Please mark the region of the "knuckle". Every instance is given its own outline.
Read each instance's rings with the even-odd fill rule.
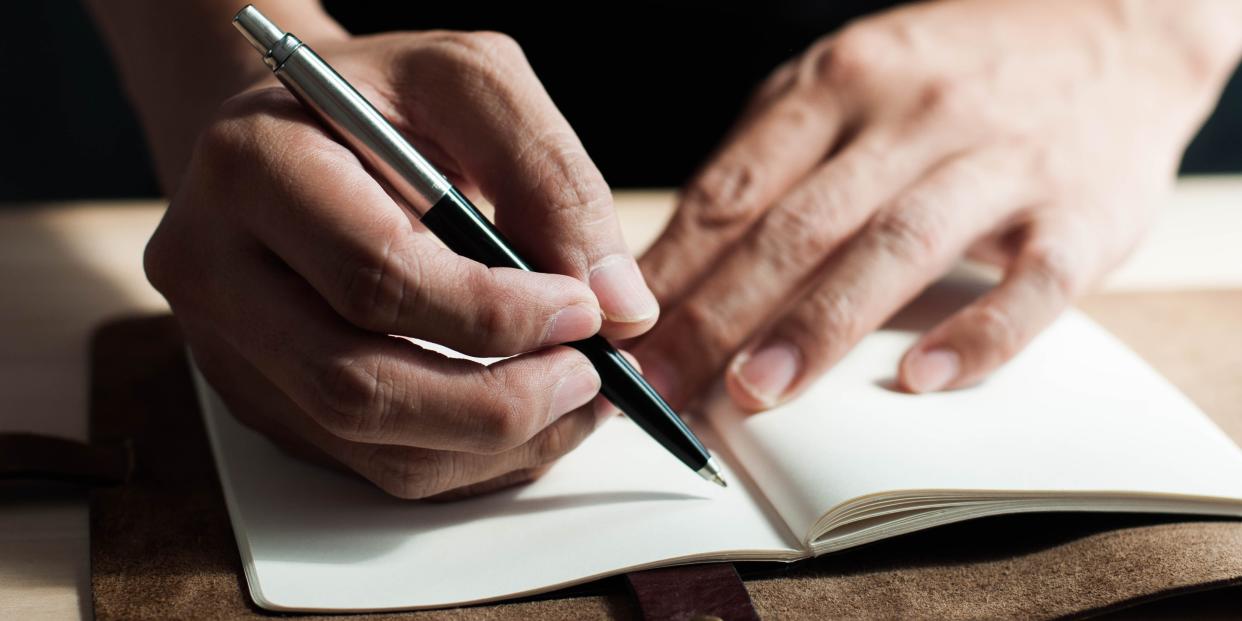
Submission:
[[[238,126],[254,124],[249,115],[257,113],[253,103],[230,101],[223,105],[218,117],[206,126],[199,135],[197,143],[197,150],[206,157],[221,156],[233,156],[247,145],[246,133]],[[245,116],[230,116],[241,114]]]
[[[471,31],[463,34],[462,43],[476,50],[481,56],[489,58],[499,58],[510,59],[523,57],[523,52],[519,43],[511,36],[505,33],[496,31]]]
[[[687,202],[693,206],[691,212],[695,224],[704,229],[730,229],[748,224],[765,209],[762,188],[764,173],[760,162],[751,158],[731,158],[730,161],[718,163],[706,169],[692,181],[687,191]]]
[[[769,77],[762,82],[752,95],[748,103],[749,109],[753,110],[764,103],[775,99],[790,92],[798,85],[799,77],[799,65],[795,62],[786,62],[773,71]]]
[[[348,440],[359,441],[373,440],[381,437],[393,395],[391,383],[384,379],[381,362],[350,358],[335,360],[328,364],[315,386],[321,407],[317,409],[317,420],[325,429],[337,436]]]
[[[941,228],[936,208],[924,193],[912,192],[898,199],[891,208],[877,214],[871,224],[871,239],[889,253],[909,262],[922,262],[939,257],[942,250]]]
[[[492,277],[493,273],[490,269],[471,264],[464,268],[468,271],[461,277],[477,302],[469,330],[479,342],[487,343],[490,351],[512,351],[517,345],[517,337],[521,314],[514,312],[517,307],[516,300],[512,300],[496,283]]]
[[[417,50],[415,62],[425,60],[434,66],[443,64],[449,67],[458,67],[458,76],[465,77],[460,70],[464,68],[474,77],[478,76],[500,78],[517,63],[525,64],[525,57],[519,44],[511,37],[503,33],[490,31],[446,31],[440,33],[431,46]]]
[[[851,295],[842,289],[822,289],[809,298],[805,311],[795,313],[783,322],[780,329],[812,357],[827,358],[834,347],[838,349],[846,348],[863,332],[863,324],[860,318],[860,308]]]
[[[938,119],[951,119],[978,118],[979,107],[976,101],[976,92],[969,83],[954,79],[946,78],[933,78],[922,87],[920,99],[921,108],[928,116]]]
[[[596,224],[601,217],[612,217],[612,197],[611,188],[586,154],[577,136],[569,128],[557,127],[545,131],[523,151],[522,157],[535,164],[532,176],[534,181],[526,204],[540,206],[539,216],[579,220],[584,216],[592,221],[585,224]]]
[[[419,39],[418,44],[398,52],[398,81],[425,85],[434,83],[443,94],[450,93],[476,101],[476,105],[494,106],[506,113],[515,114],[522,109],[525,87],[529,86],[534,73],[517,43],[503,33],[489,32],[437,31]],[[412,108],[404,112],[408,118],[424,122],[412,124],[419,127],[434,122],[450,111],[438,102],[444,98],[413,97],[407,105]]]
[[[285,122],[280,119],[301,114],[296,101],[286,89],[270,87],[237,95],[223,102],[205,128],[199,133],[195,146],[196,156],[205,160],[199,169],[219,171],[218,175],[225,175],[252,165],[238,155],[254,152],[267,142],[269,135]]]
[[[538,465],[546,465],[560,458],[577,446],[581,439],[565,425],[553,425],[537,436],[534,442],[533,451],[533,462]]]
[[[841,86],[855,84],[868,78],[877,68],[876,59],[882,57],[893,44],[886,34],[867,28],[854,26],[846,28],[840,35],[816,45],[808,56],[808,71],[819,82],[834,86]]]
[[[835,248],[839,240],[831,213],[835,204],[831,188],[806,188],[795,198],[781,204],[770,214],[772,233],[758,236],[757,241],[769,245],[763,255],[779,263],[778,268],[801,267],[808,262],[817,263]]]
[[[504,395],[504,398],[488,398],[473,405],[471,413],[476,429],[476,449],[486,454],[496,454],[521,446],[534,436],[536,429],[534,414],[538,407],[536,400],[520,387],[506,374],[489,371],[484,373],[486,395]]]
[[[491,349],[508,351],[513,349],[511,339],[513,332],[513,322],[510,317],[507,304],[485,304],[479,310],[476,319],[477,330],[475,336],[485,342]]]
[[[452,488],[455,475],[453,471],[453,460],[445,458],[434,452],[421,449],[411,449],[400,447],[384,447],[374,452],[371,461],[372,468],[376,482],[383,490],[391,495],[405,499],[420,499],[429,497]]]
[[[558,210],[571,210],[574,215],[586,215],[594,220],[604,217],[610,217],[612,213],[612,193],[610,187],[586,156],[575,137],[572,146],[562,148],[560,157],[551,160],[557,167],[556,174],[551,177],[562,181],[557,186],[560,194],[553,194],[552,207],[554,214]],[[586,224],[597,224],[593,221]]]
[[[243,179],[253,174],[256,164],[263,164],[254,156],[253,147],[246,136],[252,132],[259,133],[261,124],[257,119],[248,117],[213,122],[199,134],[193,153],[193,172],[203,175],[208,183],[212,179],[226,179],[230,180]]]
[[[240,93],[229,98],[222,102],[213,121],[217,123],[223,121],[243,119],[276,111],[283,112],[296,112],[301,108],[296,99],[287,89],[277,86],[270,86]]]
[[[1002,359],[1008,359],[1015,355],[1020,348],[1022,339],[1011,314],[994,304],[984,304],[975,309],[970,318],[970,325],[980,336],[987,349]]]
[[[418,270],[419,261],[408,261],[405,253],[398,251],[391,242],[374,248],[360,250],[352,257],[342,262],[341,291],[338,310],[345,319],[358,326],[370,330],[381,331],[392,326],[411,308],[417,306],[419,284],[422,280]]]
[[[784,135],[804,135],[808,132],[815,132],[818,126],[823,125],[824,104],[811,97],[795,96],[786,98],[778,104],[772,105],[764,114],[769,124],[781,127]],[[785,149],[788,145],[783,142],[765,141],[751,157],[760,160],[768,158],[776,151]]]
[[[676,339],[688,346],[675,348],[681,357],[692,356],[696,359],[695,366],[708,370],[717,368],[724,358],[737,349],[746,336],[741,329],[741,322],[732,321],[725,313],[721,312],[717,304],[704,300],[695,299],[686,301],[680,311],[680,322],[682,329],[675,331]]]
[[[1041,290],[1058,296],[1062,299],[1073,297],[1077,290],[1079,281],[1075,267],[1077,263],[1069,253],[1060,247],[1050,244],[1044,244],[1028,252],[1025,261],[1028,274],[1035,279],[1037,285]]]

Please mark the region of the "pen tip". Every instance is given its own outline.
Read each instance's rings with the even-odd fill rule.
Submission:
[[[723,488],[727,488],[727,484],[721,476],[719,467],[714,458],[709,458],[706,464],[701,468],[697,472],[702,478]]]

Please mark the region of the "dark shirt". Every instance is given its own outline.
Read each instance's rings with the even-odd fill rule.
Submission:
[[[326,9],[352,33],[426,29],[491,30],[508,33],[520,43],[534,70],[604,175],[614,186],[675,186],[684,181],[720,141],[754,88],[776,67],[852,18],[882,9],[897,2],[829,2],[786,0],[759,3],[686,0],[667,2],[632,1],[619,3],[479,2],[391,3],[379,12],[373,4],[343,0],[325,2]]]
[[[851,18],[885,8],[891,1],[782,0],[755,2],[685,0],[611,3],[485,2],[367,2],[327,0],[327,9],[354,33],[411,29],[490,29],[509,33],[522,44],[535,70],[613,187],[676,185],[683,181],[719,142],[754,86],[780,63],[799,54],[814,40],[834,31]],[[0,97],[4,138],[0,152],[0,201],[155,196],[159,194],[141,132],[122,94],[108,54],[78,0],[49,0],[6,4],[6,19],[0,21],[0,82],[20,86]],[[1234,77],[1212,118],[1186,153],[1183,172],[1242,171],[1242,79]]]

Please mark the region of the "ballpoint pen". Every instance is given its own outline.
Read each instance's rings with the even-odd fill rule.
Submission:
[[[404,139],[371,104],[321,58],[293,35],[281,30],[250,4],[235,15],[233,24],[261,54],[278,79],[367,164],[440,240],[456,253],[492,267],[506,267],[534,271],[484,215]],[[725,487],[718,464],[695,435],[642,375],[604,338],[598,335],[569,344],[587,357],[601,377],[601,393],[671,453],[706,480]]]

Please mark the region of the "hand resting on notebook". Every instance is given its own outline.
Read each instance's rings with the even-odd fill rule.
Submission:
[[[1153,206],[1171,185],[1181,152],[1213,104],[1239,55],[1238,5],[1224,3],[964,1],[917,4],[858,20],[777,69],[759,89],[718,151],[687,186],[672,222],[640,262],[661,305],[663,320],[634,350],[650,380],[680,406],[725,373],[729,392],[740,406],[764,410],[799,393],[963,255],[1003,268],[1004,280],[980,300],[928,332],[904,357],[897,377],[902,388],[919,392],[970,385],[1014,355],[1080,293],[1128,252],[1147,225]]]

